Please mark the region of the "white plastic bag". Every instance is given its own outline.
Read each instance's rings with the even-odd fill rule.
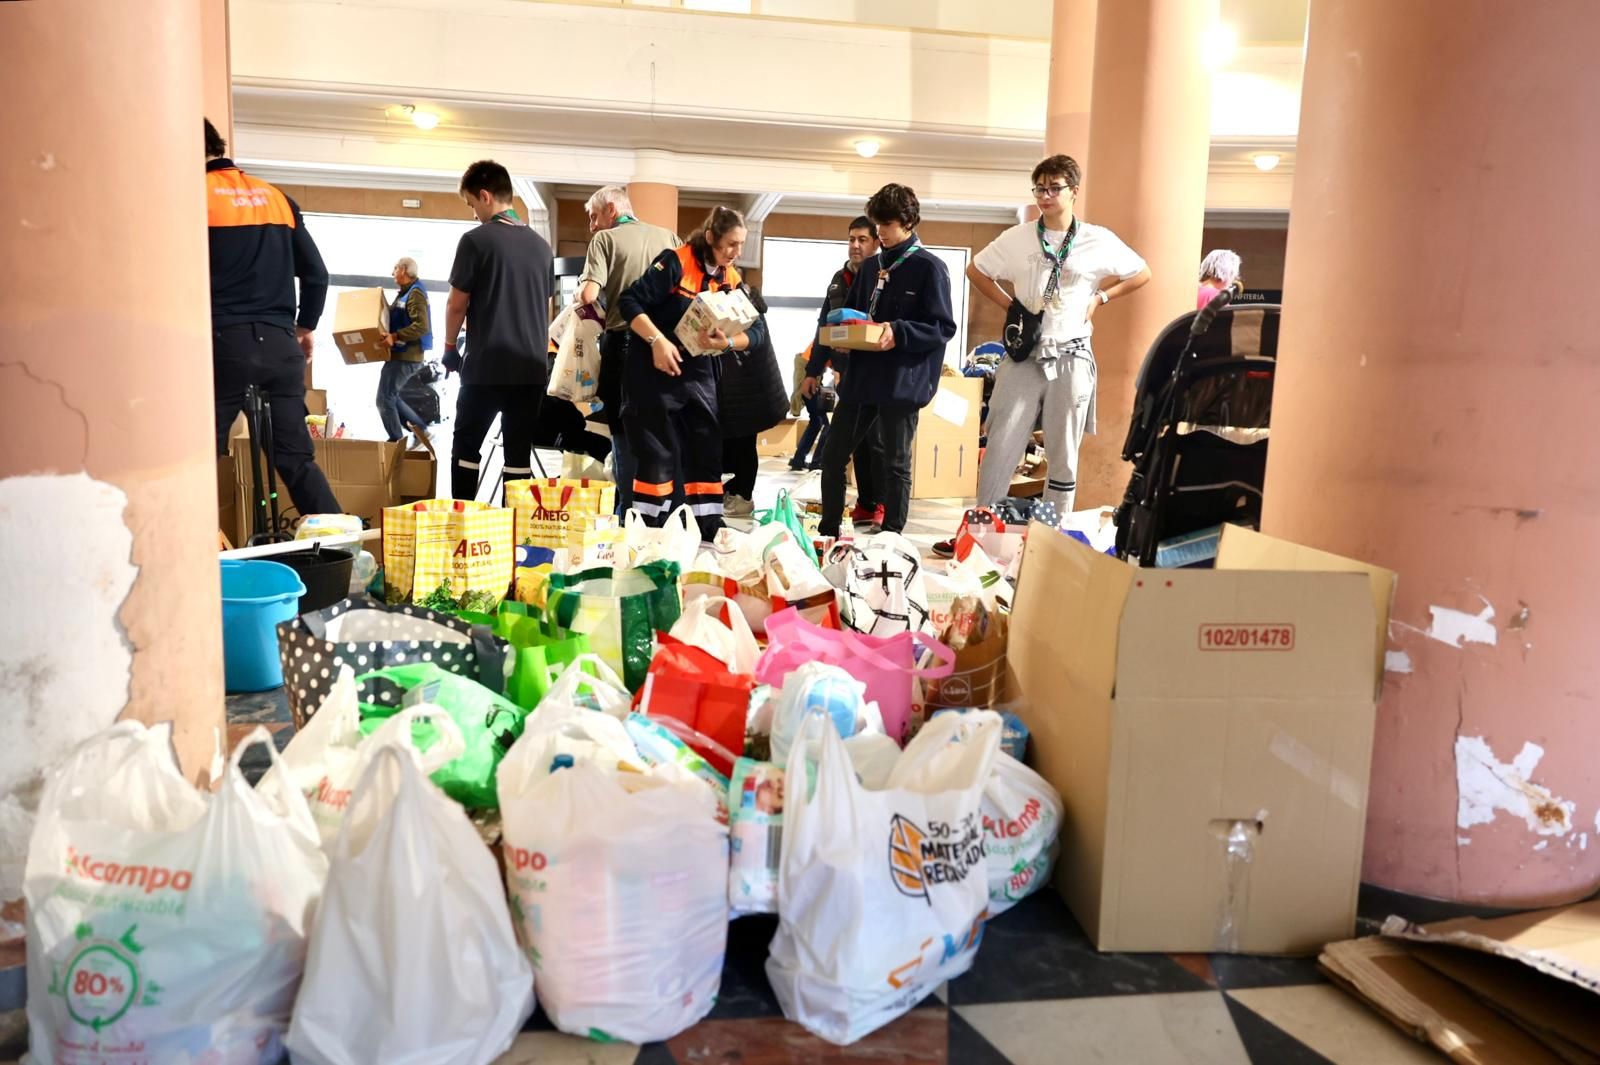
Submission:
[[[376,749],[363,770],[331,854],[331,868],[287,1042],[296,1065],[486,1065],[508,1049],[534,1007],[532,969],[518,945],[493,857],[462,808],[431,783],[408,745],[409,726]]]
[[[649,526],[638,512],[630,509],[625,516],[623,545],[626,549],[627,565],[634,568],[651,561],[670,561],[678,564],[682,574],[690,569],[700,548],[701,540],[698,526],[688,505],[680,505],[660,528]]]
[[[586,403],[597,395],[601,359],[599,345],[604,323],[592,305],[574,303],[561,312],[550,325],[549,338],[557,344],[557,352],[549,377],[547,392],[549,396],[577,403]]]
[[[591,764],[604,773],[647,773],[649,768],[620,719],[595,707],[584,707],[564,693],[559,694],[553,689],[528,719],[522,736],[512,746],[521,751],[515,771],[521,774],[519,790],[525,790],[557,768],[559,762]],[[574,676],[601,685],[578,668],[585,656],[580,656],[567,670]],[[497,790],[506,773],[503,759],[497,773]],[[628,713],[624,704],[622,714]]]
[[[561,672],[535,708],[539,712],[555,708],[566,708],[598,711],[619,720],[624,719],[631,710],[632,696],[621,677],[598,654],[586,653],[577,656]],[[582,669],[586,664],[596,671],[592,674]]]
[[[508,878],[522,939],[535,963],[541,1003],[554,1026],[569,1033],[641,1043],[668,1039],[701,1020],[712,1009],[719,986],[727,933],[727,831],[716,819],[716,798],[702,783],[677,773],[607,775],[586,763],[541,776],[540,756],[526,734],[515,743],[500,767],[499,785]]]
[[[856,782],[844,742],[820,715],[809,720],[789,757],[779,887],[779,925],[765,969],[785,1015],[824,1039],[843,1045],[852,1043],[911,1009],[942,982],[967,971],[980,941],[988,898],[979,802],[998,748],[1001,725],[998,715],[980,712],[974,732],[954,744],[961,722],[935,718],[912,740],[902,755],[907,771],[891,774],[890,787],[873,791]],[[820,731],[822,749],[811,796],[804,785],[806,738]]]
[[[218,791],[208,797],[183,779],[171,748],[171,725],[149,728],[126,720],[83,743],[52,776],[45,788],[26,863],[28,1016],[31,1060],[38,1065],[127,1062],[269,1065],[278,1061],[305,960],[308,931],[327,870],[310,814],[299,792],[280,783],[253,790],[237,768],[243,751],[260,744],[279,760],[267,730],[258,727],[235,751]]]
[[[882,717],[875,703],[868,704],[865,698],[866,686],[839,666],[818,662],[807,662],[786,676],[775,700],[771,728],[771,757],[777,764],[786,764],[791,749],[805,723],[813,713],[820,712],[828,716],[839,736],[848,738],[867,728],[883,734]],[[813,757],[818,749],[813,742]]]
[[[984,791],[981,809],[987,844],[986,865],[988,875],[990,916],[998,915],[1047,884],[1058,850],[1058,838],[1064,814],[1063,803],[1055,789],[1032,769],[1004,752],[999,753]]]
[[[841,591],[842,619],[848,627],[864,633],[887,637],[903,632],[930,631],[928,595],[924,580],[920,552],[901,535],[893,532],[879,532],[861,544],[840,542],[829,553],[829,565],[824,567],[825,576]]]
[[[748,622],[738,603],[730,597],[719,595],[698,596],[685,604],[678,620],[668,634],[704,651],[723,663],[735,674],[753,674],[760,649]],[[707,613],[710,607],[722,607],[722,611]],[[724,621],[720,615],[725,612],[728,620]]]

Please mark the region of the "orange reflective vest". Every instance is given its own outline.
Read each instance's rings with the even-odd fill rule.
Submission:
[[[737,268],[730,264],[723,269],[723,276],[721,280],[710,278],[690,244],[686,243],[675,249],[682,271],[682,275],[678,285],[678,293],[691,301],[700,291],[726,291],[736,289],[743,280]]]

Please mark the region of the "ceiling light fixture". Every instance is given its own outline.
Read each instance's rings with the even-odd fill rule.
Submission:
[[[1258,153],[1253,156],[1252,160],[1255,166],[1259,171],[1268,172],[1276,168],[1282,159],[1278,153]]]
[[[881,147],[881,142],[873,138],[864,138],[853,142],[857,154],[864,159],[871,159],[877,155]]]
[[[440,123],[440,116],[432,112],[420,110],[413,105],[405,105],[402,109],[418,129],[426,131],[434,129]]]
[[[1222,69],[1230,64],[1238,53],[1238,34],[1229,24],[1219,22],[1207,29],[1203,36],[1203,55],[1206,66],[1212,70]]]

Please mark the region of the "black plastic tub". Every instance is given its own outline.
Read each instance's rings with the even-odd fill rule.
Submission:
[[[302,614],[323,609],[339,602],[347,597],[355,553],[350,549],[318,547],[311,549],[272,555],[271,560],[289,566],[297,572],[306,589],[299,602],[297,612]]]

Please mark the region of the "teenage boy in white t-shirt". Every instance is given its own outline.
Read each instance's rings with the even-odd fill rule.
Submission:
[[[1023,362],[1005,358],[998,369],[990,407],[987,450],[980,470],[978,504],[991,507],[1004,497],[1042,411],[1049,474],[1045,496],[1063,516],[1071,512],[1075,495],[1079,449],[1084,432],[1095,432],[1096,367],[1090,343],[1093,317],[1104,305],[1145,285],[1152,276],[1144,260],[1108,229],[1074,218],[1073,208],[1082,177],[1078,163],[1067,155],[1056,155],[1043,160],[1032,172],[1033,192],[1042,218],[1009,228],[975,257],[966,272],[976,290],[1004,309],[1016,298],[1030,314],[1043,314],[1038,342]],[[996,282],[1010,283],[1015,298]]]

